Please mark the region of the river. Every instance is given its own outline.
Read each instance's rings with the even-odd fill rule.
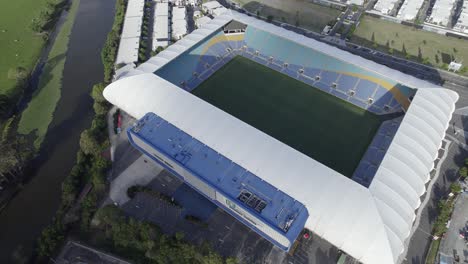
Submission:
[[[34,244],[42,229],[50,223],[60,203],[61,193],[61,183],[74,165],[79,144],[80,132],[90,126],[93,113],[92,100],[89,95],[93,84],[101,82],[103,78],[103,68],[100,57],[100,51],[104,44],[106,37],[112,26],[114,15],[115,0],[81,0],[79,8],[71,34],[63,78],[62,95],[42,147],[39,157],[35,162],[33,172],[26,176],[31,179],[25,184],[23,188],[10,202],[0,215],[0,263],[12,263],[11,256],[13,251],[20,246],[24,249],[21,255],[28,255],[32,252]]]

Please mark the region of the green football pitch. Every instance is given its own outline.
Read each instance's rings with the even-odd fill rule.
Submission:
[[[350,178],[382,122],[380,117],[290,77],[241,56],[237,56],[193,90],[193,94],[269,135]]]

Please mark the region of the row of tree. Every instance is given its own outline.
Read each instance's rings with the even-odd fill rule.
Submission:
[[[236,258],[229,258],[225,259],[211,249],[208,243],[198,247],[185,241],[183,233],[179,232],[172,236],[163,235],[158,227],[150,223],[138,221],[124,216],[119,208],[113,205],[109,205],[98,210],[96,214],[96,219],[99,223],[99,227],[105,235],[105,240],[110,242],[113,251],[138,263],[147,263],[164,264],[168,263],[193,264],[232,264],[237,263]]]
[[[107,83],[111,82],[112,75],[114,71],[114,65],[117,54],[118,49],[120,40],[120,35],[125,16],[125,12],[127,3],[127,0],[117,0],[116,7],[116,11],[113,26],[107,37],[106,42],[101,52],[101,58],[103,63],[104,69],[104,82]]]

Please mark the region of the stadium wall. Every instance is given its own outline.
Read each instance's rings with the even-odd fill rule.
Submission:
[[[222,209],[272,243],[282,249],[288,251],[294,242],[295,238],[291,241],[273,226],[250,213],[238,202],[229,198],[219,190],[210,184],[204,181],[185,168],[181,166],[174,160],[170,157],[157,149],[144,139],[139,137],[130,127],[127,131],[128,139],[133,146],[152,160],[177,176],[187,184]]]

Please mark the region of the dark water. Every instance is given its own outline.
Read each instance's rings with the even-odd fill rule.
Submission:
[[[44,142],[42,151],[32,173],[28,175],[31,179],[9,204],[7,208],[0,214],[0,263],[11,263],[11,254],[19,246],[23,246],[23,255],[31,253],[34,244],[43,227],[50,223],[60,203],[61,183],[74,164],[79,140],[79,136],[82,130],[89,127],[92,119],[92,101],[89,95],[93,84],[101,81],[103,77],[103,69],[100,58],[100,51],[111,28],[114,15],[115,0],[81,0],[79,9],[71,35],[63,79],[62,96],[57,107],[51,126]]]

